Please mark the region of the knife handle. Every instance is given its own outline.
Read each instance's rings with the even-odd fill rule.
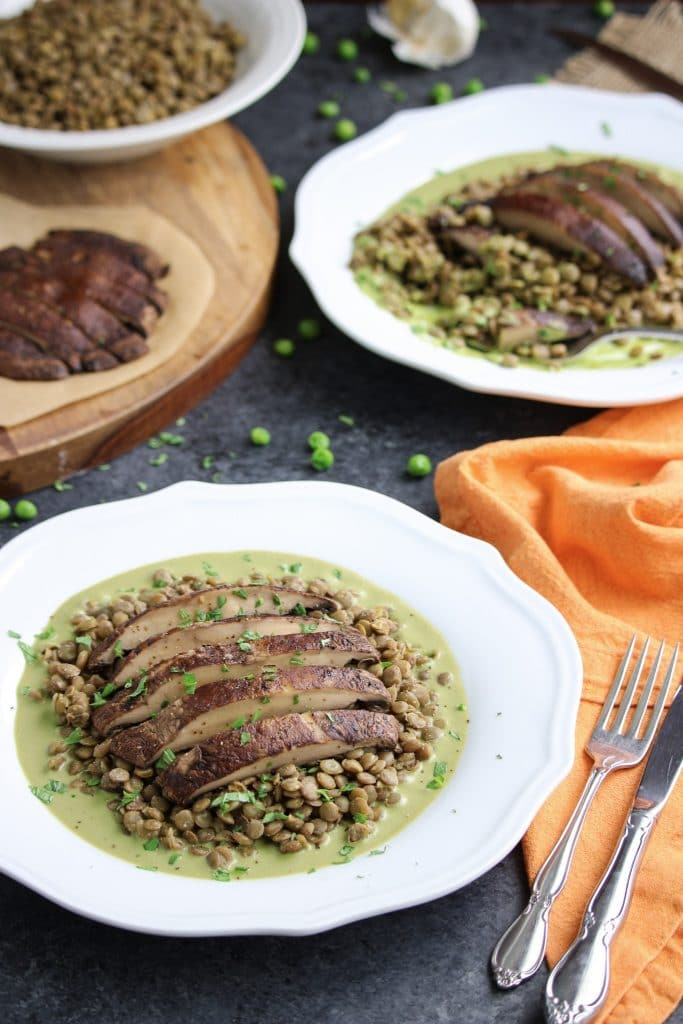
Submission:
[[[553,970],[548,980],[545,996],[545,1013],[548,1024],[583,1024],[593,1019],[601,1007],[608,993],[610,974],[610,946],[629,909],[635,877],[656,819],[652,812],[634,809],[630,813],[617,848],[587,907],[579,934],[572,945]]]

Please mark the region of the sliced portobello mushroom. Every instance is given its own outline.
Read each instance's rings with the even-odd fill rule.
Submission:
[[[560,249],[572,252],[578,251],[589,252],[598,256],[606,267],[640,287],[648,281],[648,274],[644,263],[615,232],[600,220],[552,196],[533,191],[530,183],[523,190],[500,194],[490,201],[490,205],[498,222],[511,230],[522,230]]]
[[[522,344],[569,342],[582,338],[596,330],[596,323],[590,319],[525,308],[517,310],[506,310],[499,318],[496,338],[497,348],[504,352],[512,351]]]
[[[637,252],[652,271],[656,272],[665,262],[664,255],[660,246],[645,225],[615,198],[583,182],[574,181],[566,177],[560,172],[554,171],[533,177],[528,183],[533,189],[558,198],[574,206],[579,210],[602,221],[622,239],[626,244]]]
[[[234,730],[221,734],[181,755],[157,779],[165,797],[177,804],[186,805],[200,795],[238,780],[274,770],[285,764],[304,764],[339,755],[357,747],[395,748],[399,737],[398,721],[392,716],[367,710],[340,710],[336,712],[313,712],[266,719],[245,726],[243,730]],[[248,742],[244,742],[245,735],[249,736]]]
[[[335,620],[329,618],[324,620],[305,615],[283,615],[272,614],[194,622],[185,627],[178,627],[142,643],[118,663],[109,683],[118,688],[129,679],[135,679],[144,671],[148,672],[157,664],[200,647],[228,644],[242,638],[247,642],[267,636],[314,633],[327,633],[341,631],[344,627]]]
[[[92,715],[93,726],[101,735],[107,735],[116,727],[137,723],[162,710],[165,705],[204,685],[245,676],[257,671],[258,666],[267,666],[269,675],[281,668],[310,665],[341,667],[353,662],[372,663],[378,660],[377,651],[362,634],[348,626],[337,632],[266,637],[256,641],[200,648],[161,663],[148,675],[144,674],[137,680],[130,680],[101,706],[95,705]]]
[[[155,638],[179,626],[189,626],[196,621],[212,621],[256,614],[289,614],[299,607],[304,611],[319,610],[330,613],[338,610],[338,603],[329,598],[280,586],[257,584],[241,587],[226,584],[200,590],[169,600],[134,617],[92,651],[87,665],[91,670],[111,664],[114,660],[151,638]]]
[[[428,226],[442,251],[449,259],[453,259],[463,252],[470,253],[482,262],[491,255],[487,250],[487,245],[496,233],[479,225],[454,226],[448,219],[437,213],[428,219]]]
[[[626,173],[621,169],[618,163],[610,160],[601,160],[578,165],[573,169],[576,180],[584,182],[609,195],[621,203],[651,231],[677,247],[683,246],[683,228],[678,221],[652,192],[634,176]]]
[[[45,354],[35,343],[13,332],[0,329],[0,375],[14,380],[51,380],[62,379],[70,374],[66,363],[56,357]]]
[[[168,273],[169,265],[152,250],[143,244],[123,239],[105,232],[83,229],[54,229],[49,231],[47,237],[51,245],[78,244],[85,248],[90,248],[112,252],[152,279],[163,277]]]
[[[679,223],[683,223],[683,190],[663,180],[659,174],[651,169],[633,165],[623,161],[609,161],[618,167],[619,172],[635,180],[666,208]]]
[[[351,667],[306,666],[281,669],[274,675],[256,675],[201,686],[195,693],[174,701],[154,718],[113,735],[110,752],[140,767],[151,765],[167,750],[181,751],[231,729],[242,729],[246,722],[254,723],[259,719],[286,715],[291,712],[334,711],[360,704],[373,704],[387,709],[390,697],[384,684],[369,672]]]

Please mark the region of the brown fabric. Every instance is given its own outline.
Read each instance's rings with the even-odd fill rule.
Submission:
[[[654,68],[674,78],[683,85],[683,4],[677,0],[660,0],[642,17],[617,12],[607,23],[598,36],[600,40],[618,47],[630,55],[645,61]],[[616,91],[638,92],[649,91],[645,84],[614,64],[590,47],[570,57],[555,76],[557,81]]]

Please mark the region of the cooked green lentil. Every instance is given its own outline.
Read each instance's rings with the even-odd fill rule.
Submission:
[[[27,127],[56,130],[112,129],[128,125],[149,123],[193,108],[222,92],[235,76],[236,55],[246,39],[226,22],[216,23],[197,0],[56,0],[46,3],[38,1],[17,17],[0,22],[0,120]]]
[[[370,836],[387,808],[401,802],[400,786],[433,754],[432,743],[442,735],[445,727],[438,693],[430,679],[430,657],[402,640],[390,607],[363,607],[352,590],[332,588],[323,577],[305,581],[297,573],[275,578],[256,571],[234,581],[236,586],[269,582],[324,595],[334,595],[341,607],[332,617],[359,630],[377,649],[382,660],[369,670],[386,684],[392,702],[391,711],[401,725],[399,747],[392,751],[357,749],[338,759],[329,757],[305,766],[287,765],[276,771],[227,785],[195,800],[190,807],[175,806],[162,795],[155,778],[163,766],[163,756],[154,768],[138,768],[109,754],[110,739],[102,740],[91,732],[90,716],[93,697],[105,681],[86,667],[90,647],[141,611],[177,596],[218,584],[217,577],[189,575],[178,577],[162,567],[154,572],[148,588],[125,592],[109,602],[88,601],[72,618],[73,635],[47,646],[42,654],[47,676],[45,690],[36,692],[36,699],[51,698],[59,729],[47,752],[49,770],[64,769],[71,778],[70,787],[90,796],[98,788],[113,795],[107,807],[119,817],[122,829],[146,842],[154,840],[172,853],[182,851],[206,858],[210,869],[228,868],[236,852],[249,857],[258,841],[269,841],[286,854],[321,845],[338,825],[346,843],[355,844]],[[452,683],[449,672],[439,674],[439,685]]]

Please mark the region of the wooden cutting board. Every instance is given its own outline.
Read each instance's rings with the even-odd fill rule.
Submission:
[[[175,145],[132,163],[101,166],[64,165],[0,150],[0,191],[32,204],[146,204],[196,241],[213,267],[217,285],[199,324],[176,354],[162,366],[122,386],[7,429],[0,427],[0,497],[11,497],[52,483],[86,467],[106,462],[156,433],[205,398],[237,365],[252,345],[265,319],[279,238],[277,202],[265,166],[247,139],[231,125],[223,123],[201,131]]]

